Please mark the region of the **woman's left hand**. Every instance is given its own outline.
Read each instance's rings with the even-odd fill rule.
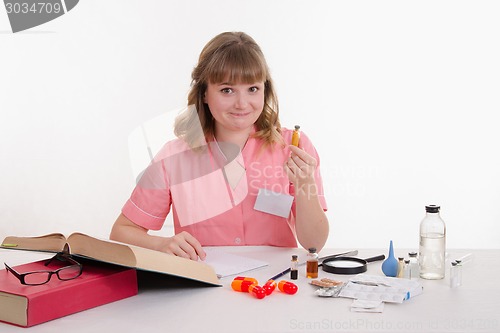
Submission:
[[[284,167],[290,181],[296,186],[301,184],[314,182],[314,175],[317,165],[316,159],[300,148],[292,145],[290,145],[291,154],[286,162]]]
[[[290,181],[293,182],[293,193],[295,200],[295,225],[298,242],[306,249],[313,247],[319,249],[323,248],[329,233],[328,219],[320,203],[318,190],[315,177],[316,170],[318,166],[318,162],[315,157],[311,156],[306,151],[302,150],[299,142],[299,147],[291,146],[289,148],[291,152],[290,156],[285,163],[284,168]]]

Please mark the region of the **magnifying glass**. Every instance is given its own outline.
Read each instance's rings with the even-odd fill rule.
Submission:
[[[375,261],[385,260],[385,255],[381,255],[365,259],[363,259],[352,257],[338,257],[326,259],[322,262],[322,267],[323,271],[330,273],[347,275],[350,274],[357,274],[362,273],[367,271],[367,263]]]

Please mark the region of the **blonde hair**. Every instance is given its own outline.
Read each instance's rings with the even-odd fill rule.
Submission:
[[[198,147],[201,140],[209,140],[215,136],[215,121],[207,105],[204,101],[204,96],[207,89],[208,83],[221,83],[225,81],[249,84],[257,82],[264,82],[264,109],[255,124],[256,130],[253,136],[261,139],[267,144],[279,143],[284,144],[281,134],[281,128],[279,116],[278,100],[266,61],[258,44],[248,35],[242,32],[225,32],[218,35],[208,42],[200,54],[197,66],[192,70],[192,78],[191,89],[188,96],[188,105],[195,107],[196,112],[186,112],[177,118],[174,127],[174,132],[178,137],[183,139],[192,147]],[[201,124],[203,135],[199,130],[199,126],[193,126],[198,120]]]

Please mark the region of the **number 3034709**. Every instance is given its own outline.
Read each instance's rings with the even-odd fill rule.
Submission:
[[[56,14],[60,13],[62,9],[60,3],[53,3],[55,4],[49,3],[38,2],[33,4],[23,3],[4,3],[8,14],[14,13],[15,14],[29,14],[27,13],[35,14],[42,13],[46,14],[50,14],[54,13]]]

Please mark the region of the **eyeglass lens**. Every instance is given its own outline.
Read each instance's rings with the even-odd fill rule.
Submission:
[[[50,280],[52,274],[56,274],[60,280],[70,280],[75,278],[79,276],[80,272],[80,267],[73,265],[74,266],[69,266],[61,268],[54,272],[46,271],[41,271],[28,273],[24,276],[24,280],[26,284],[35,285],[40,284],[44,284]]]

